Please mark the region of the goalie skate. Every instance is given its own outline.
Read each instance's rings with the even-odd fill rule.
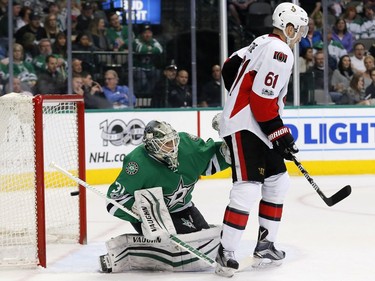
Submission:
[[[112,268],[110,260],[108,254],[104,255],[99,256],[99,259],[100,271],[104,273],[110,273],[112,272]]]

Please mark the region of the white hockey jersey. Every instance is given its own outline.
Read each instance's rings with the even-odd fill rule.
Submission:
[[[230,90],[221,116],[220,125],[220,136],[224,137],[242,130],[248,130],[252,132],[265,142],[272,149],[272,144],[267,138],[266,134],[262,132],[258,122],[265,122],[273,119],[282,114],[289,80],[294,62],[294,57],[292,49],[275,34],[261,36],[255,39],[248,47],[237,73],[237,76]]]

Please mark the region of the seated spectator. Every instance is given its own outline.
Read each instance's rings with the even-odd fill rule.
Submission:
[[[13,46],[13,76],[19,78],[23,85],[23,88],[28,91],[31,92],[37,80],[37,76],[34,68],[32,64],[23,60],[24,58],[24,54],[22,45],[15,43]],[[7,59],[2,60],[0,66],[0,75],[4,81],[9,79],[9,58],[5,58]]]
[[[87,72],[93,73],[95,66],[95,56],[91,53],[98,50],[92,43],[91,37],[89,33],[87,31],[85,32],[79,33],[76,39],[74,44],[72,46],[72,50],[77,52],[73,53],[73,58],[79,58],[82,62],[82,66],[84,71],[89,71]]]
[[[39,41],[39,52],[40,54],[33,58],[33,64],[37,73],[38,74],[46,69],[46,61],[47,56],[53,55],[52,50],[52,45],[49,39],[45,38]],[[57,59],[57,68],[60,73],[65,77],[66,77],[66,71],[67,63],[64,58],[57,54],[53,56]]]
[[[86,32],[89,28],[90,24],[93,20],[94,19],[93,10],[92,4],[89,2],[84,2],[82,5],[81,13],[77,18],[77,25],[76,29],[79,33]]]
[[[119,79],[117,72],[113,70],[107,70],[105,73],[105,85],[103,89],[104,94],[109,102],[113,105],[113,108],[118,109],[130,107],[134,107],[136,103],[136,97],[130,92],[128,87],[124,85],[118,85]]]
[[[169,107],[191,107],[192,105],[192,91],[190,86],[188,83],[189,78],[189,74],[186,70],[182,69],[177,72],[176,81],[176,82],[171,88],[169,94],[168,101]]]
[[[308,47],[304,49],[304,52],[302,52],[300,57],[299,58],[299,69],[300,73],[305,73],[308,69],[314,65],[314,60],[313,49],[312,47]]]
[[[339,103],[343,105],[370,105],[370,101],[366,99],[364,85],[364,79],[362,74],[360,73],[355,73],[350,83],[350,87],[344,93]]]
[[[153,37],[153,33],[150,26],[146,24],[143,29],[140,35],[135,39],[133,43],[134,59],[134,74],[135,88],[136,92],[150,93],[159,78],[159,71],[156,67],[154,62],[159,58],[158,54],[159,55],[163,53],[163,49],[160,43]]]
[[[74,74],[73,76],[72,74],[72,94],[81,95],[79,96],[84,96],[83,81],[82,76],[78,74]]]
[[[351,60],[352,68],[354,72],[357,72],[363,74],[366,70],[364,62],[365,48],[364,44],[357,42],[354,46],[354,51],[352,56],[350,56]]]
[[[201,95],[199,99],[199,105],[203,107],[217,107],[221,106],[221,94],[222,90],[221,85],[222,87],[221,80],[221,67],[218,65],[214,65],[211,69],[211,79],[203,85],[201,91]]]
[[[374,11],[371,5],[365,5],[364,10],[364,21],[362,25],[361,26],[361,38],[375,38],[375,20]]]
[[[13,80],[13,91],[11,92],[18,93],[28,96],[33,96],[33,93],[32,93],[26,89],[24,87],[21,81],[18,77],[14,77]],[[5,90],[5,94],[6,94],[10,93],[10,88],[9,83],[7,83],[4,90]]]
[[[363,20],[361,16],[357,14],[357,11],[355,7],[351,6],[347,8],[344,13],[343,18],[346,22],[346,25],[349,32],[352,33],[355,38],[355,39],[359,39],[361,35],[361,26],[363,22]]]
[[[77,74],[82,75],[83,70],[82,65],[82,61],[77,58],[73,58],[72,61],[72,72],[73,74]]]
[[[339,18],[335,23],[332,34],[332,39],[339,42],[343,45],[347,52],[348,53],[350,53],[353,49],[355,38],[352,33],[349,32],[347,28],[346,23],[344,19]]]
[[[56,35],[56,39],[55,41],[52,45],[52,53],[60,56],[65,59],[67,59],[67,40],[65,32],[60,32]]]
[[[168,102],[167,103],[169,93],[171,88],[175,83],[175,80],[177,72],[177,67],[172,60],[172,64],[166,66],[163,72],[163,76],[160,79],[156,84],[153,91],[153,94],[151,102],[151,107],[154,108],[162,108],[167,106]]]
[[[47,38],[46,30],[41,26],[41,20],[42,16],[41,15],[34,12],[30,16],[30,22],[24,26],[19,29],[18,30],[15,34],[14,36],[16,40],[16,42],[21,44],[22,38],[25,33],[31,33],[35,35],[35,40],[38,42],[44,38]]]
[[[311,18],[309,18],[308,27],[308,32],[306,36],[307,37],[301,38],[299,45],[301,54],[302,53],[303,53],[305,49],[309,47],[313,47],[315,43],[322,41],[323,41],[323,38],[321,33],[315,29],[315,24],[313,19]]]
[[[375,60],[373,56],[369,55],[368,55],[364,57],[365,72],[363,73],[364,81],[364,87],[367,88],[372,82],[372,80],[370,72],[375,66]]]
[[[24,60],[28,62],[33,64],[33,61],[36,56],[39,55],[39,50],[38,46],[34,43],[35,41],[35,35],[31,33],[25,33],[22,37],[22,43],[19,45],[22,45],[24,49]]]
[[[242,27],[246,25],[246,19],[248,10],[250,5],[254,2],[256,2],[256,0],[229,0],[227,1],[228,13],[231,17],[232,16],[237,26],[242,29],[244,28]]]
[[[345,55],[340,58],[338,65],[338,68],[334,70],[332,76],[330,84],[330,94],[333,102],[339,102],[344,92],[349,88],[350,82],[352,78],[354,73],[351,67],[351,61],[349,55]]]
[[[112,104],[108,101],[103,92],[103,90],[100,84],[92,79],[92,75],[87,72],[82,72],[82,77],[84,94],[85,108],[88,109],[108,109],[113,108]]]
[[[109,27],[107,30],[107,37],[109,41],[111,50],[114,51],[125,50],[129,47],[127,46],[128,38],[128,27],[124,25],[121,25],[119,17],[116,12],[110,12],[108,15]],[[133,39],[134,38],[134,34],[132,34]]]
[[[9,21],[7,5],[8,7],[8,1],[6,1],[6,10],[5,14],[0,17],[0,39],[4,41],[7,45],[9,36],[8,31],[9,26],[8,23]],[[12,3],[12,15],[14,20],[18,17],[21,10],[21,2],[17,0],[13,0]],[[16,26],[14,23],[13,30],[13,34],[16,30]]]
[[[27,6],[23,6],[20,11],[16,21],[15,30],[15,32],[19,29],[24,26],[30,22],[30,16],[32,12],[32,10],[31,8]]]
[[[90,27],[90,31],[93,45],[99,50],[101,51],[105,51],[110,50],[110,45],[109,41],[107,37],[107,30],[105,24],[105,20],[102,18],[94,18],[92,22],[91,20]]]
[[[370,99],[375,100],[375,68],[373,68],[370,70],[370,74],[372,81],[372,83],[365,89],[365,93],[366,99]]]
[[[44,20],[44,24],[43,28],[45,29],[46,33],[46,38],[48,38],[52,44],[55,42],[60,31],[57,25],[57,16],[54,14],[49,14],[45,16]]]
[[[58,70],[58,59],[53,55],[48,55],[46,58],[46,69],[41,72],[38,76],[38,79],[35,88],[34,93],[37,94],[67,94],[67,82],[65,78]]]

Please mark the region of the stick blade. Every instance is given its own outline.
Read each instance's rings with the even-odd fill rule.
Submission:
[[[347,185],[344,187],[336,193],[326,200],[325,201],[327,205],[331,207],[332,206],[336,204],[344,199],[350,195],[352,190],[350,185]]]

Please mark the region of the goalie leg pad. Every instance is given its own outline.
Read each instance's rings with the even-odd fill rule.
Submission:
[[[136,234],[125,234],[114,238],[106,242],[110,264],[110,268],[113,273],[134,270],[172,271],[178,272],[197,271],[202,271],[211,268],[208,264],[187,251],[185,251],[176,245],[167,237],[159,237],[153,240],[146,239],[144,236]],[[186,234],[176,235],[182,240],[201,251],[211,258],[215,259],[220,239],[221,226],[211,226],[211,228],[197,232]]]

